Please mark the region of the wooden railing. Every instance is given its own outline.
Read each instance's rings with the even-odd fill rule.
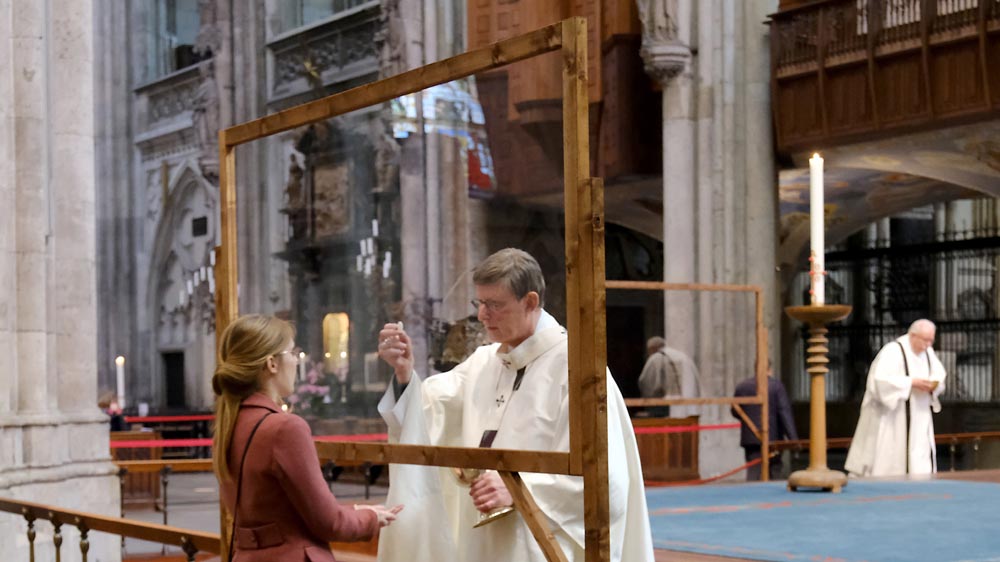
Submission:
[[[0,510],[24,517],[27,523],[26,535],[29,547],[30,562],[35,562],[36,521],[41,520],[49,521],[53,528],[53,543],[56,553],[56,560],[60,559],[63,540],[62,529],[63,525],[70,525],[77,528],[80,535],[79,548],[83,562],[87,562],[88,551],[90,547],[89,532],[96,531],[180,547],[186,555],[189,562],[193,562],[198,551],[216,554],[220,554],[220,535],[131,520],[60,508],[48,505],[0,497]]]
[[[1000,114],[1000,79],[995,69],[1000,63],[1000,0],[821,0],[786,8],[771,16],[771,53],[772,105],[779,151],[788,153],[872,137],[871,132],[922,128],[931,122],[964,122],[979,116]]]

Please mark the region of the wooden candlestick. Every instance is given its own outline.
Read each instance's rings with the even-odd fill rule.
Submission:
[[[825,377],[828,371],[827,324],[843,319],[850,314],[852,307],[848,305],[809,305],[786,307],[785,312],[793,318],[809,325],[810,337],[808,341],[807,371],[811,377],[810,418],[810,462],[807,470],[800,470],[791,474],[787,483],[789,491],[796,491],[801,487],[818,488],[838,494],[847,483],[847,477],[843,472],[832,470],[827,467],[826,407],[825,398]]]

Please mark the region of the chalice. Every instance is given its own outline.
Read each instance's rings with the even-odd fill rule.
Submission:
[[[480,513],[479,519],[472,527],[477,528],[502,518],[515,511],[514,506],[500,506],[487,513]],[[456,477],[461,484],[465,486],[469,486],[484,473],[484,469],[474,468],[457,468],[453,467],[452,469]]]

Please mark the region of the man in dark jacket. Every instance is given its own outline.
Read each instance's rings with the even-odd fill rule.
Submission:
[[[785,388],[779,379],[774,378],[770,362],[768,363],[768,384],[769,440],[797,440],[798,438],[789,400]],[[744,448],[746,462],[761,458],[761,443],[733,408],[732,414],[741,421],[741,437],[740,444]],[[734,396],[739,397],[755,396],[757,388],[756,376],[752,376],[740,382],[736,387]],[[747,415],[759,429],[761,424],[761,405],[742,405]],[[756,481],[761,479],[761,464],[759,463],[747,468],[747,481]],[[772,480],[780,477],[782,465],[779,458],[775,458],[770,464],[769,475]]]

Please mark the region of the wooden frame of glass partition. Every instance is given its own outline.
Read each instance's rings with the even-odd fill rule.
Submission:
[[[570,442],[569,452],[553,452],[362,443],[317,443],[320,454],[329,458],[375,462],[494,469],[504,478],[518,508],[549,561],[567,560],[517,473],[521,471],[583,476],[586,562],[609,561],[608,465],[607,458],[605,282],[603,203],[603,182],[590,176],[587,76],[587,26],[585,18],[575,17],[469,52],[219,131],[221,226],[221,243],[217,257],[216,325],[218,334],[238,315],[237,284],[236,147],[243,144],[492,69],[554,51],[562,52],[564,175]]]

